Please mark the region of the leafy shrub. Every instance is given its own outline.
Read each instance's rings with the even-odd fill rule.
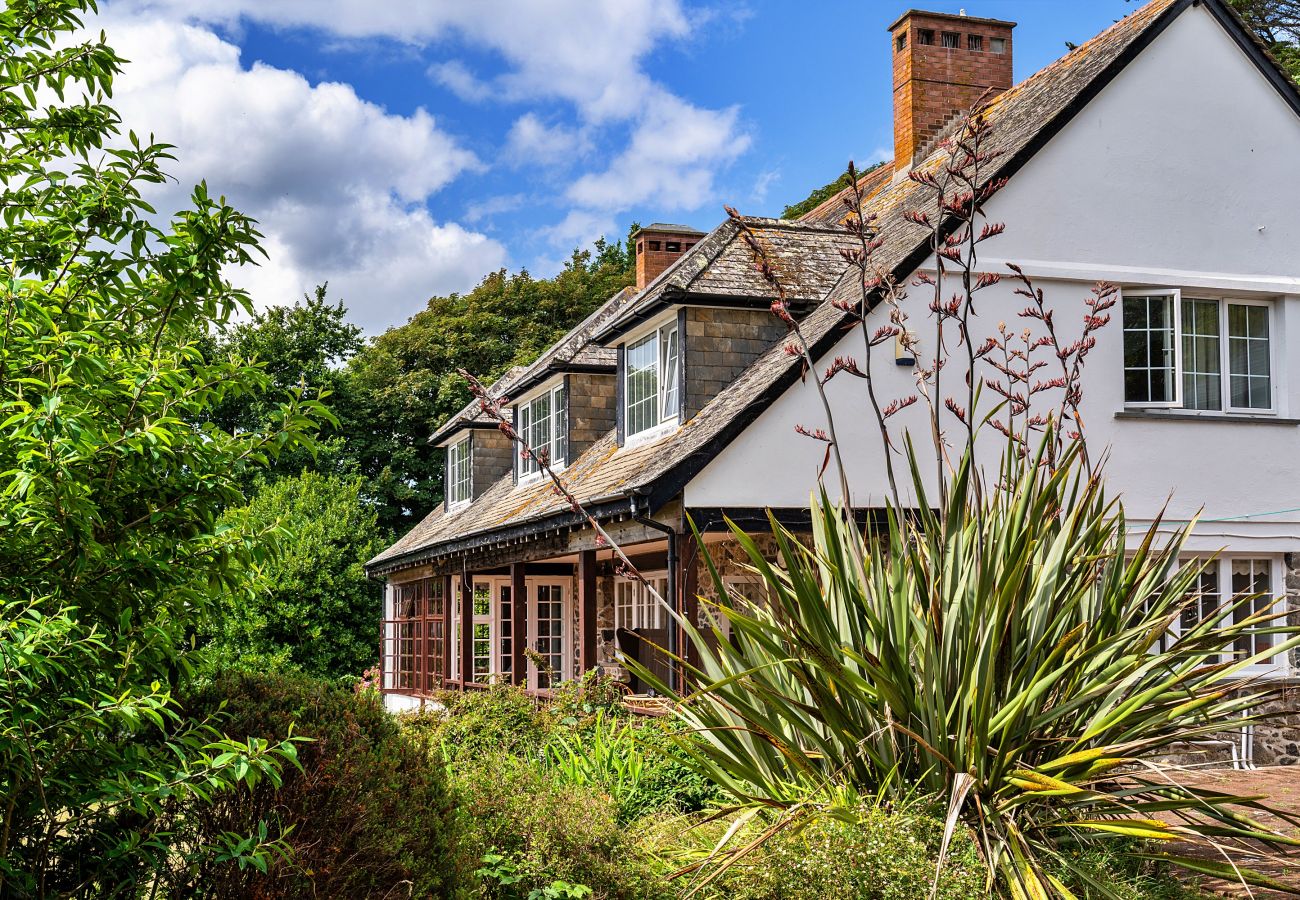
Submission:
[[[602,674],[596,669],[592,669],[578,679],[566,681],[557,686],[546,706],[557,722],[580,727],[590,726],[598,714],[607,718],[626,717],[630,714],[622,702],[628,690],[622,683]]]
[[[620,823],[627,824],[652,813],[684,813],[701,810],[720,796],[716,787],[686,765],[680,743],[689,739],[671,721],[611,718],[598,710],[589,728],[556,727],[545,750],[545,758],[555,777],[567,783],[599,789],[610,795],[617,808]]]
[[[784,900],[788,898],[816,898],[820,900],[924,900],[930,896],[943,829],[941,821],[919,814],[867,807],[857,809],[849,819],[818,817],[802,828],[782,830],[725,870],[716,862],[703,866],[692,876],[703,900]],[[942,900],[961,900],[986,896],[985,872],[974,843],[967,834],[958,833],[951,844],[936,896]],[[649,840],[661,841],[670,858],[683,851],[673,849],[682,843],[688,855],[707,857],[728,825],[721,821],[706,824],[680,835],[680,825],[670,821],[651,833]],[[771,825],[756,818],[742,829],[737,840],[746,844],[761,836]]]
[[[286,839],[293,852],[293,862],[272,865],[267,874],[214,860],[186,873],[176,873],[171,894],[184,896],[202,890],[219,896],[330,897],[399,896],[448,896],[456,882],[453,808],[442,767],[432,763],[429,748],[416,734],[405,733],[376,700],[336,685],[298,676],[235,675],[222,678],[188,698],[184,706],[192,715],[201,716],[224,707],[223,729],[232,736],[283,736],[292,731],[314,740],[299,746],[300,771],[286,770],[280,789],[262,783],[255,790],[220,796],[211,808],[194,811],[200,837],[234,832],[255,834],[259,822],[269,822],[273,831],[289,829]]]
[[[294,477],[284,477],[263,486],[248,506],[226,511],[220,524],[247,530],[287,529],[292,538],[281,542],[280,552],[259,569],[249,591],[224,595],[204,631],[209,640],[206,657],[213,671],[296,671],[325,679],[357,674],[374,658],[379,635],[376,614],[380,606],[380,586],[366,578],[362,563],[383,548],[374,509],[361,495],[362,479],[305,471]]]
[[[406,729],[422,733],[435,747],[440,747],[447,761],[466,760],[471,762],[480,755],[502,753],[535,758],[542,750],[552,728],[552,717],[519,687],[503,684],[496,684],[484,691],[445,691],[437,696],[436,703],[423,711],[402,716]]]
[[[498,878],[484,879],[488,897],[527,897],[530,891],[547,888],[557,882],[591,887],[595,900],[640,900],[672,896],[666,884],[656,875],[647,856],[631,842],[631,833],[619,825],[616,805],[607,795],[592,788],[563,783],[533,761],[500,752],[454,762],[450,770],[457,798],[461,839],[461,864],[471,869],[489,854],[499,857],[495,868],[519,879],[503,887]]]

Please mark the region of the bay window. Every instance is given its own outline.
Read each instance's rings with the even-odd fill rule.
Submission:
[[[1273,410],[1272,339],[1271,304],[1259,301],[1185,296],[1179,291],[1150,291],[1123,296],[1124,393],[1126,405],[1231,412],[1267,412]]]
[[[556,469],[562,469],[567,460],[568,438],[567,397],[565,387],[561,384],[518,407],[519,417],[519,432],[530,448],[538,454],[545,453],[550,465]],[[519,464],[520,479],[540,475],[541,467],[535,459],[524,458],[521,453]]]
[[[445,581],[441,578],[432,578],[390,586],[388,600],[389,616],[383,624],[384,648],[382,663],[385,690],[416,695],[426,695],[441,687],[446,663],[446,612]]]
[[[468,436],[447,448],[446,496],[448,507],[467,503],[471,498],[471,454],[470,437]]]
[[[626,346],[624,383],[626,436],[630,437],[651,431],[663,424],[677,419],[681,409],[680,384],[680,330],[676,319]]]

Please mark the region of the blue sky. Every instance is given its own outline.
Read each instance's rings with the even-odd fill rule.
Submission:
[[[892,143],[888,24],[910,6],[1016,20],[1015,73],[1019,81],[1136,8],[1126,1],[992,0],[916,3],[887,0],[763,0],[719,5],[665,0],[110,0],[96,22],[131,62],[115,94],[127,125],[177,145],[176,183],[159,191],[162,208],[176,208],[198,178],[261,221],[270,258],[256,271],[231,274],[261,305],[289,302],[326,279],[370,334],[407,320],[430,294],[466,289],[498,265],[551,275],[572,249],[602,235],[622,238],[631,222],[672,221],[709,229],[721,219],[724,202],[749,213],[773,215],[837,175],[850,157],[864,164],[887,157]]]

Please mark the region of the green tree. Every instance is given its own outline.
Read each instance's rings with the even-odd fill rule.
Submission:
[[[1300,83],[1300,0],[1229,0],[1232,6],[1268,47],[1274,55],[1296,80]]]
[[[825,201],[838,193],[850,184],[849,176],[846,172],[831,182],[814,190],[805,198],[797,203],[786,206],[782,213],[781,218],[789,220],[797,219],[811,211]],[[865,174],[878,168],[885,163],[878,163],[864,170],[859,174]]]
[[[324,407],[293,397],[267,416],[266,427],[232,432],[213,424],[210,414],[225,399],[266,394],[271,383],[264,371],[228,360],[205,360],[194,338],[249,308],[247,297],[223,280],[223,270],[253,262],[259,236],[252,221],[196,187],[189,208],[164,221],[141,197],[142,187],[163,182],[168,146],[119,137],[118,118],[106,100],[122,62],[100,36],[78,42],[74,36],[90,0],[18,0],[0,14],[0,259],[0,533],[0,896],[108,896],[129,893],[168,855],[213,852],[264,861],[262,839],[215,848],[174,846],[158,812],[169,797],[204,797],[265,776],[275,780],[293,745],[227,741],[205,724],[182,720],[171,692],[193,667],[193,633],[218,595],[244,589],[251,568],[266,558],[273,534],[224,528],[218,514],[243,500],[241,484],[283,452],[310,445]]]
[[[304,471],[298,476],[281,478],[264,486],[247,507],[226,512],[220,524],[256,534],[281,526],[290,534],[278,554],[261,567],[246,593],[227,593],[205,631],[210,643],[207,664],[217,671],[299,671],[316,677],[334,678],[359,673],[376,659],[381,586],[367,579],[361,565],[383,548],[375,508],[361,499],[362,478]]]
[[[386,331],[350,360],[347,401],[335,407],[348,442],[346,457],[367,480],[366,493],[380,505],[380,527],[397,532],[409,527],[442,500],[442,454],[427,444],[429,433],[468,402],[470,395],[457,370],[461,367],[494,379],[512,365],[530,363],[556,340],[634,279],[631,243],[598,241],[593,250],[575,250],[562,271],[551,279],[537,279],[525,270],[511,275],[503,269],[489,275],[469,293],[434,297],[404,325]]]
[[[364,346],[363,330],[346,320],[346,308],[342,302],[329,303],[325,284],[296,304],[274,306],[200,337],[206,359],[238,361],[261,367],[273,390],[267,393],[225,396],[212,412],[211,421],[227,432],[234,433],[265,429],[277,414],[278,398],[297,389],[319,394],[331,408],[347,404],[350,384],[344,364]],[[336,430],[326,430],[320,447],[285,453],[271,463],[270,471],[278,475],[294,475],[306,468],[325,472],[346,464],[345,436]]]

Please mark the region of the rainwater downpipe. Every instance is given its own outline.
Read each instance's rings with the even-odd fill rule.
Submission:
[[[677,620],[681,613],[680,605],[677,600],[678,562],[678,531],[674,527],[649,518],[638,513],[638,498],[634,495],[629,495],[633,522],[667,535],[667,589],[668,597],[664,598],[668,603],[672,612],[668,636],[668,652],[673,659],[669,667],[669,686],[676,693],[680,693],[679,665],[677,661],[679,655],[679,642],[680,628]]]

